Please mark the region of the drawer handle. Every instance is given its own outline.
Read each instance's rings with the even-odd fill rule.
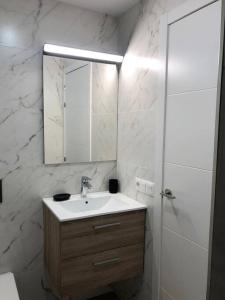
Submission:
[[[119,257],[115,257],[117,258],[114,258],[98,262],[92,264],[96,267],[101,266],[102,266],[110,264],[113,264],[121,262],[121,259]]]
[[[95,230],[98,231],[96,230],[106,229],[112,227],[119,226],[122,224],[119,222],[117,222],[115,223],[101,225],[98,225],[94,226],[94,230]]]

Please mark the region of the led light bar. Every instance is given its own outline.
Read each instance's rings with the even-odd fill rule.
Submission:
[[[44,47],[44,52],[46,53],[58,55],[64,55],[66,56],[79,58],[93,60],[108,62],[115,63],[122,63],[123,59],[123,56],[98,52],[91,51],[73,48],[66,47],[54,45],[52,44],[45,44]]]

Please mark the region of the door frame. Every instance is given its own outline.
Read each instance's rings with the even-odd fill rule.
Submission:
[[[167,75],[168,49],[168,30],[170,25],[175,22],[207,6],[216,2],[220,2],[221,6],[221,29],[221,49],[220,53],[219,70],[218,78],[221,78],[222,70],[222,63],[224,28],[224,16],[225,0],[189,0],[171,11],[163,15],[160,19],[160,48],[159,59],[160,63],[159,82],[159,89],[160,93],[156,108],[156,169],[155,167],[156,182],[155,195],[153,219],[153,238],[155,242],[153,244],[153,257],[154,263],[152,283],[153,288],[152,294],[153,300],[160,300],[161,266],[162,235],[163,214],[162,208],[163,202],[160,194],[162,190],[163,184],[164,155],[165,145],[165,131],[166,107]],[[213,215],[215,180],[215,175],[213,179],[212,204],[212,211],[211,216]],[[217,98],[219,103],[220,93],[220,80],[218,80]],[[217,113],[216,136],[218,132],[219,105],[218,104]],[[216,152],[215,150],[214,165],[216,166]],[[210,269],[209,267],[208,275],[208,284],[210,277]],[[217,138],[216,138],[215,145],[215,149],[217,148]],[[209,259],[211,256],[211,249],[209,249]],[[211,234],[212,232],[212,217],[211,218]],[[211,235],[210,237],[210,246],[211,244]],[[209,261],[209,265],[210,267],[210,259]]]

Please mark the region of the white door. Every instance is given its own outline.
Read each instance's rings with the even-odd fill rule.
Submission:
[[[161,278],[161,300],[206,300],[208,268],[208,258],[213,182],[215,167],[214,161],[215,153],[217,114],[218,101],[217,94],[220,48],[221,14],[221,7],[218,1],[188,15],[168,26],[168,60],[166,106],[165,137],[164,168],[163,190],[167,192],[167,196],[163,196],[163,222],[162,245]]]

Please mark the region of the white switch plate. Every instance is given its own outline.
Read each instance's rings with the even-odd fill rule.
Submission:
[[[155,191],[155,183],[148,181],[147,180],[146,187],[146,194],[147,194],[152,197],[154,197]]]
[[[136,190],[140,192],[144,193],[152,197],[154,197],[155,189],[155,183],[152,182],[147,180],[141,179],[143,178],[136,177]]]
[[[143,181],[143,179],[136,177],[136,190],[140,192],[145,193],[146,189],[145,184]]]

